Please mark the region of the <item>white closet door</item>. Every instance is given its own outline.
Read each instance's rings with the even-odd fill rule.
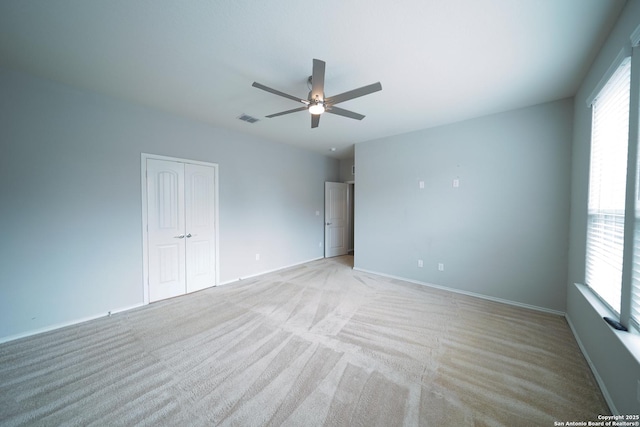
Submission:
[[[186,290],[186,278],[185,271],[186,267],[185,250],[186,246],[185,227],[184,174],[184,164],[170,161],[147,159],[147,210],[149,269],[149,298],[151,302],[184,294]]]
[[[186,292],[193,292],[215,285],[216,274],[215,267],[216,254],[215,235],[215,168],[206,166],[191,164],[186,164],[185,169],[186,243]]]

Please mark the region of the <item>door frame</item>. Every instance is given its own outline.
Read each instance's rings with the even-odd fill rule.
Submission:
[[[214,220],[215,234],[214,238],[215,242],[215,281],[214,286],[218,286],[220,282],[219,255],[219,201],[218,164],[214,163],[159,155],[146,153],[141,153],[141,195],[142,237],[143,259],[143,305],[149,304],[149,273],[148,250],[148,223],[147,212],[148,208],[147,203],[147,159],[171,161],[207,166],[214,169],[215,184],[214,185]]]

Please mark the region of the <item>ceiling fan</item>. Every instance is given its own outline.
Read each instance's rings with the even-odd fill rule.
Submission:
[[[253,82],[252,86],[263,90],[304,104],[300,107],[266,116],[267,118],[271,118],[288,114],[300,111],[308,110],[311,115],[311,128],[316,128],[319,124],[321,114],[325,112],[359,120],[362,120],[365,116],[361,114],[340,108],[335,106],[336,104],[382,90],[380,82],[365,86],[330,97],[325,97],[324,89],[325,67],[325,62],[317,59],[313,59],[312,77],[311,75],[308,80],[311,87],[307,99],[296,97],[268,87],[257,82]]]

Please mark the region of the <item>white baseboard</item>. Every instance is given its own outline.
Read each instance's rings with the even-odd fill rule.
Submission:
[[[606,401],[612,414],[617,415],[621,415],[615,406],[612,398],[609,393],[606,387],[604,382],[599,374],[595,365],[590,358],[579,336],[576,331],[572,322],[568,314],[566,314],[565,317],[574,337],[576,340],[581,351],[587,362]]]
[[[246,276],[241,277],[237,279],[234,279],[220,283],[219,286],[221,286],[236,283],[240,281],[252,278],[271,273],[279,271],[297,266],[322,259],[325,257],[317,257],[285,266],[279,267],[274,269],[262,271],[257,273]]]
[[[140,307],[146,304],[141,303],[134,305],[120,308],[112,310],[104,314],[99,314],[82,318],[76,319],[66,322],[56,324],[42,328],[31,330],[18,334],[4,337],[0,337],[0,344],[35,335],[78,324],[126,311]]]
[[[355,270],[390,278],[408,282],[437,289],[474,297],[515,306],[552,314],[561,316],[565,316],[565,312],[555,310],[543,307],[523,303],[504,299],[467,291],[429,283],[383,273],[359,268],[354,267]]]

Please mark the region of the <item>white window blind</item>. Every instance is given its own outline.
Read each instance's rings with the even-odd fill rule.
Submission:
[[[640,329],[640,177],[637,176],[635,182],[636,187],[635,192],[636,197],[635,202],[634,235],[632,272],[631,279],[631,304],[630,317],[635,326]],[[640,52],[640,48],[634,47],[634,55]],[[639,144],[640,141],[630,141],[630,144]],[[637,172],[640,172],[640,163],[636,163],[638,164]],[[639,26],[635,33],[638,36],[640,28]],[[640,90],[638,87],[634,87],[635,92]],[[634,126],[640,126],[637,122]],[[635,74],[639,70],[634,70]],[[640,155],[638,160],[640,161]],[[640,147],[638,148],[640,152]]]
[[[593,102],[591,154],[589,189],[586,267],[586,282],[610,307],[620,314],[623,248],[624,238],[624,221],[629,121],[630,58],[626,58],[614,73]],[[637,278],[639,288],[638,292],[640,298],[640,271]],[[638,266],[640,270],[640,254]],[[640,314],[640,303],[638,309]]]

